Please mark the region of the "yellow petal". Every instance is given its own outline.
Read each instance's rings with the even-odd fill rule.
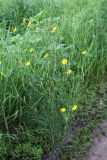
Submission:
[[[70,69],[67,70],[67,75],[69,75],[73,73],[74,72]]]
[[[49,55],[47,52],[44,56],[44,58],[47,58]]]
[[[30,27],[32,23],[33,22],[29,21],[27,27]]]
[[[64,65],[68,64],[68,60],[65,58],[63,59],[62,59],[61,63]]]
[[[31,48],[30,51],[31,54],[33,52],[33,48]]]
[[[13,30],[13,34],[14,33],[17,31],[16,26]]]
[[[88,53],[87,50],[83,50],[82,53],[84,55]]]
[[[29,59],[25,64],[25,66],[27,66],[31,65],[31,63]]]
[[[64,107],[62,108],[60,108],[60,112],[64,113],[65,111],[66,113],[66,108]]]
[[[52,32],[56,32],[57,28],[58,27],[54,26],[52,28]]]
[[[72,109],[72,111],[76,111],[78,107],[77,105],[74,105]]]

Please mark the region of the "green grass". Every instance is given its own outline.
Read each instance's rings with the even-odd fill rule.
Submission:
[[[11,156],[14,159],[19,158],[30,159],[28,158],[41,159],[41,154],[49,152],[52,150],[67,136],[69,128],[72,128],[71,124],[75,123],[78,120],[74,117],[82,118],[85,121],[84,117],[89,116],[88,111],[93,113],[92,103],[96,97],[96,93],[99,89],[99,87],[95,88],[96,84],[101,84],[106,75],[107,63],[107,56],[106,52],[107,46],[107,36],[106,29],[107,25],[106,20],[107,4],[105,0],[87,0],[89,1],[83,0],[33,0],[26,2],[25,0],[21,1],[20,0],[16,1],[12,0],[7,1],[0,0],[0,47],[0,100],[1,104],[0,123],[0,142],[1,140],[0,149],[0,159],[9,159]],[[72,108],[75,105],[79,106],[78,107],[77,111],[73,113]],[[60,62],[64,59],[68,59],[68,63],[64,65]],[[71,75],[67,75],[68,69],[72,69],[73,73]],[[59,111],[62,107],[66,108],[66,112],[62,113]],[[53,25],[56,27],[56,31],[52,32]],[[86,55],[81,53],[86,50]],[[32,47],[33,49],[32,53],[29,52]],[[26,66],[26,62],[30,62],[28,66]],[[69,156],[71,156],[71,150],[69,150]],[[29,21],[32,24],[28,27]],[[43,56],[48,53],[47,57]],[[12,31],[16,28],[16,32]]]
[[[106,84],[102,83],[99,84],[101,85],[95,85],[95,88],[93,87],[88,88],[88,90],[85,95],[87,98],[85,103],[83,102],[86,107],[79,110],[77,115],[76,115],[73,123],[70,129],[74,128],[73,129],[73,133],[74,137],[73,139],[70,133],[69,134],[69,143],[65,146],[67,147],[62,148],[62,153],[61,160],[67,159],[72,160],[82,158],[87,159],[87,158],[89,155],[89,150],[93,143],[93,137],[95,137],[95,135],[93,135],[93,131],[97,128],[99,127],[100,129],[100,123],[102,123],[102,120],[107,119],[107,107],[106,109],[107,103],[107,97],[106,88],[107,88]],[[105,128],[104,128],[99,132],[99,134],[97,130],[96,136],[103,135]]]

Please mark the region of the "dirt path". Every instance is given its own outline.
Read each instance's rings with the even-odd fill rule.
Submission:
[[[100,131],[101,135],[98,137],[94,139],[94,144],[91,149],[90,151],[90,155],[88,160],[107,160],[107,120],[105,121],[101,124],[100,128],[95,131],[95,133],[98,133],[98,135]],[[95,134],[94,136],[96,136]]]

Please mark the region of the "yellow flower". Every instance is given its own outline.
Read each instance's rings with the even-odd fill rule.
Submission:
[[[90,18],[89,23],[92,23],[93,21],[93,19],[91,19]]]
[[[13,30],[13,33],[17,32],[16,26]]]
[[[69,75],[73,73],[74,72],[70,69],[67,70],[67,75]]]
[[[32,47],[30,50],[30,53],[32,53],[34,49]]]
[[[32,23],[33,22],[29,21],[27,27],[30,27]]]
[[[52,28],[52,33],[55,32],[56,32],[57,28],[58,27],[54,26]]]
[[[68,64],[68,60],[65,58],[63,59],[62,59],[61,63],[64,65]]]
[[[83,50],[82,53],[84,55],[88,53],[86,50]]]
[[[29,59],[25,64],[25,66],[27,66],[31,65],[31,63]]]
[[[50,55],[48,53],[45,53],[44,58],[46,58]]]
[[[60,112],[64,113],[65,111],[66,113],[66,108],[64,107],[62,108],[60,108]]]
[[[78,107],[77,105],[74,105],[72,109],[72,111],[76,111]]]

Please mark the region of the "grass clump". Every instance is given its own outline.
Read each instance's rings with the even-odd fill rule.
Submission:
[[[106,47],[106,27],[105,18],[106,8],[103,4],[107,2],[99,0],[90,1],[80,0],[76,1],[72,0],[55,1],[45,0],[38,1],[33,0],[29,1],[19,1],[10,0],[5,2],[1,0],[0,27],[0,36],[1,40],[0,45],[0,94],[1,110],[0,117],[1,143],[1,148],[5,148],[1,151],[0,149],[2,159],[16,158],[21,159],[26,158],[41,159],[42,153],[46,153],[54,149],[60,141],[62,141],[67,135],[69,128],[78,120],[74,117],[82,118],[87,116],[87,112],[93,112],[93,109],[91,105],[95,97],[96,90],[94,85],[102,82],[106,74],[107,62]],[[92,100],[87,101],[86,92],[92,86]]]

